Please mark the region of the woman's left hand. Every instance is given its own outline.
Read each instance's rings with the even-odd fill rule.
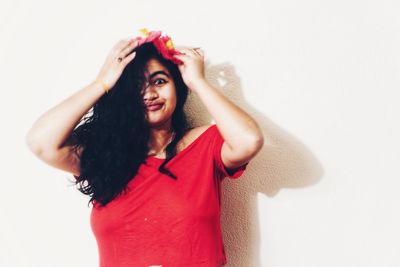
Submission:
[[[200,81],[205,80],[204,67],[204,55],[203,51],[199,48],[187,48],[177,50],[183,54],[181,55],[175,55],[173,56],[182,61],[183,63],[178,66],[182,76],[182,78],[187,86],[192,90],[193,90],[195,84]]]

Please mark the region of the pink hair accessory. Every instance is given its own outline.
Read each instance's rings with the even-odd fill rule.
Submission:
[[[170,37],[168,36],[162,36],[162,35],[161,31],[150,31],[149,32],[147,28],[143,28],[139,30],[140,34],[141,35],[133,39],[139,40],[138,45],[139,46],[143,45],[144,43],[153,42],[154,46],[156,47],[158,51],[164,58],[173,62],[179,65],[183,63],[182,61],[174,57],[174,55],[180,55],[185,54],[176,50]]]

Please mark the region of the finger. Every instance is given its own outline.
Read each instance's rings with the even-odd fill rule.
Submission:
[[[184,54],[175,54],[174,57],[177,57],[175,58],[179,59],[183,61],[185,61],[190,57],[188,55]]]
[[[182,48],[184,49],[180,49],[180,52],[184,53],[186,56],[190,56],[194,55],[194,51],[192,49],[186,48]]]
[[[117,50],[121,50],[125,45],[126,47],[127,42],[128,44],[130,39],[124,38],[126,39],[122,39],[115,45],[115,49]]]
[[[139,41],[137,40],[132,40],[134,41],[129,41],[126,45],[122,50],[119,55],[120,57],[124,57],[128,54],[134,49],[138,46]]]
[[[133,60],[136,55],[136,52],[137,51],[133,52],[123,59],[121,62],[124,67],[130,62]]]
[[[122,39],[118,41],[113,47],[113,49],[116,49],[122,45],[126,40],[127,39]]]
[[[199,47],[195,48],[189,48],[185,49],[185,53],[186,51],[189,55],[196,56],[200,56],[201,58],[201,55],[198,51]]]
[[[113,57],[114,58],[118,57],[120,52],[121,52],[122,48],[129,42],[129,39],[121,39],[113,48],[113,50],[111,54]]]
[[[202,49],[201,51],[201,48],[195,48],[195,49],[200,55],[200,56],[204,57],[204,53]]]
[[[197,49],[199,48],[193,48],[193,51],[196,55],[201,57],[201,55]]]

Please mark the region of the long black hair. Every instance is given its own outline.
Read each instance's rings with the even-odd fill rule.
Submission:
[[[128,182],[134,178],[140,166],[147,156],[149,149],[147,145],[150,137],[150,129],[145,117],[146,110],[141,91],[148,82],[145,74],[147,62],[151,59],[156,59],[169,70],[175,85],[177,102],[172,117],[171,126],[176,135],[166,148],[166,158],[158,170],[174,179],[178,178],[163,166],[176,155],[176,146],[178,142],[189,128],[187,118],[184,112],[184,107],[189,91],[183,80],[176,64],[162,57],[152,43],[145,43],[134,50],[136,54],[135,58],[126,66],[119,79],[111,90],[100,97],[91,110],[83,116],[68,140],[75,152],[80,157],[80,175],[75,177],[74,183],[79,191],[91,197],[87,204],[97,202],[100,206],[105,206],[122,193],[126,191]],[[81,153],[77,153],[79,148],[83,149]]]

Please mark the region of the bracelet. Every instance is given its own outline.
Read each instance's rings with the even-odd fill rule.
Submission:
[[[102,79],[98,78],[96,81],[100,82],[103,87],[103,88],[108,95],[109,88],[108,87],[108,86]]]

